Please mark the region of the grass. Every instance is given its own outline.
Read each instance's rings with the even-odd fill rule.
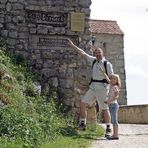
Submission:
[[[55,141],[44,145],[40,148],[87,148],[87,147],[90,143],[90,141],[86,139],[83,139],[71,137],[58,137],[60,138]]]
[[[96,126],[98,127],[94,130],[90,129],[88,129],[85,131],[80,131],[76,130],[76,134],[74,134],[70,136],[60,136],[54,141],[52,141],[42,145],[41,148],[88,148],[95,139],[96,141],[96,139],[104,134],[104,128],[99,125]]]

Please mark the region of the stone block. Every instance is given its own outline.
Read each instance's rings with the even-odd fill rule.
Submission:
[[[10,23],[12,19],[12,17],[7,15],[5,17],[5,23]]]
[[[11,3],[7,3],[6,5],[6,9],[8,12],[12,10],[12,4]]]
[[[57,70],[55,69],[54,69],[45,68],[41,70],[41,74],[44,75],[45,78],[54,77],[52,76],[57,76],[58,74]]]
[[[89,84],[91,76],[91,71],[90,70],[85,68],[86,69],[82,68],[78,70],[75,70],[74,72],[74,76],[77,80],[81,81],[82,84]]]
[[[21,24],[21,29],[20,27],[19,32],[24,32],[28,33],[29,32],[29,28],[25,26],[22,26]]]
[[[73,79],[67,79],[66,82],[65,88],[70,89],[68,88],[73,88]]]
[[[0,25],[0,29],[3,28],[3,24],[1,22]]]
[[[1,0],[1,2],[0,0],[1,4],[6,4],[7,0]]]
[[[78,2],[80,6],[86,8],[84,7],[89,7],[91,4],[91,0],[79,0],[79,2]]]
[[[16,3],[12,4],[12,9],[15,10],[23,10],[24,6],[24,5],[19,3]]]
[[[26,0],[18,0],[20,3],[25,4],[26,2]]]
[[[67,89],[69,89],[73,88],[73,79],[68,79],[64,78],[66,79],[62,79],[58,80],[60,81],[60,87]],[[72,94],[70,95],[73,95],[73,91]]]
[[[5,4],[0,4],[0,10],[5,10]]]
[[[19,0],[7,0],[10,2],[17,2]]]
[[[57,0],[55,0],[53,1],[55,5],[60,6],[64,6],[65,2],[64,0],[59,0],[61,1]]]
[[[16,21],[17,19],[17,23],[20,23],[18,24],[23,23],[24,23],[25,19],[24,16],[17,16]]]
[[[89,8],[88,8],[82,8],[81,11],[82,13],[86,13],[84,14],[89,16],[91,11]]]
[[[13,29],[11,30],[16,30],[16,25],[15,25],[12,23],[7,23],[6,26],[7,29],[9,30]]]
[[[23,49],[23,45],[22,44],[18,44],[14,47],[18,50],[22,50]]]
[[[18,43],[16,39],[8,38],[6,42],[7,42],[7,44],[14,47],[17,43]]]
[[[4,16],[0,16],[0,23],[4,23]]]
[[[8,37],[12,38],[17,39],[18,35],[17,31],[9,31],[9,33]]]
[[[68,78],[73,78],[73,69],[70,69],[70,68],[66,70],[65,76]]]
[[[57,77],[53,77],[52,79],[51,77],[52,83],[53,88],[54,87],[58,87],[59,84],[58,79]]]
[[[7,37],[8,35],[8,30],[1,30],[1,36],[3,37]]]
[[[21,33],[18,33],[18,38],[21,39],[27,39],[28,38],[28,34],[23,32],[19,32]]]
[[[50,68],[48,63],[44,63],[43,66],[43,68]]]

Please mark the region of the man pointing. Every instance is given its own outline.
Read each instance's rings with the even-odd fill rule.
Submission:
[[[92,66],[91,79],[89,89],[81,100],[80,105],[80,121],[79,125],[80,129],[85,130],[86,126],[86,119],[87,115],[86,108],[87,106],[91,106],[97,101],[101,110],[103,110],[105,123],[106,123],[106,132],[105,137],[110,136],[111,129],[110,128],[110,115],[108,105],[104,103],[104,100],[106,100],[109,88],[109,85],[106,80],[100,69],[101,66],[107,74],[109,77],[112,73],[113,75],[113,69],[111,63],[106,60],[104,56],[103,51],[101,48],[95,48],[94,52],[94,56],[89,55],[81,49],[75,45],[72,41],[68,39],[68,44],[83,58],[87,61],[90,66]]]

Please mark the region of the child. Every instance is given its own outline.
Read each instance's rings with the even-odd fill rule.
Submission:
[[[120,80],[119,75],[115,74],[112,74],[110,77],[110,79],[104,71],[102,67],[100,67],[100,68],[106,79],[110,84],[110,88],[109,92],[108,97],[104,102],[109,105],[110,115],[111,113],[111,121],[113,125],[113,135],[109,137],[107,137],[107,139],[112,140],[117,140],[119,139],[118,128],[118,119],[117,115],[119,107],[119,105],[117,101],[118,97],[119,97],[119,93],[121,85],[121,84]]]

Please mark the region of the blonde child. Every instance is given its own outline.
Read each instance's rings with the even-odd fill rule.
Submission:
[[[109,92],[108,97],[104,102],[109,105],[109,109],[111,116],[111,121],[113,125],[113,135],[109,137],[107,137],[107,139],[112,140],[117,140],[119,139],[118,126],[118,116],[117,116],[119,108],[119,105],[117,101],[119,97],[119,93],[121,85],[121,81],[120,80],[119,75],[115,74],[112,74],[109,78],[107,75],[104,71],[103,68],[100,67],[100,68],[106,79],[110,84],[110,88]]]

